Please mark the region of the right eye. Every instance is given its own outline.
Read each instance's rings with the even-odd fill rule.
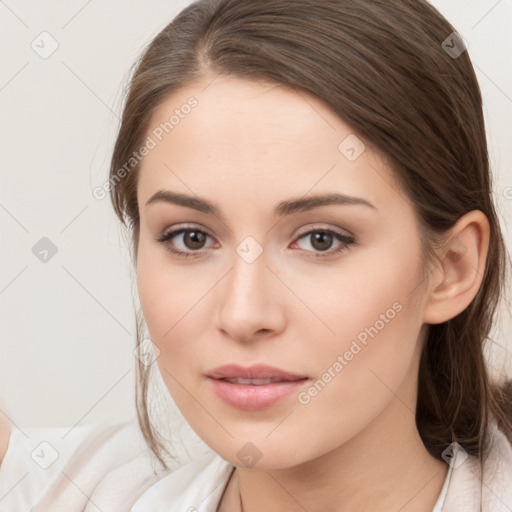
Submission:
[[[177,256],[186,258],[191,257],[199,257],[201,256],[200,252],[204,247],[207,238],[212,238],[206,231],[192,227],[183,227],[178,229],[167,231],[155,239],[157,241],[163,244],[166,249]],[[176,248],[176,243],[174,239],[178,241],[182,248]]]

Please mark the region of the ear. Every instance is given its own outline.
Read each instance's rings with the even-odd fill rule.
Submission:
[[[482,283],[485,270],[490,238],[490,226],[487,218],[484,213],[478,210],[474,210],[461,217],[451,231],[448,241],[438,253],[441,263],[431,275],[428,297],[424,309],[424,324],[439,324],[452,319],[468,307],[478,292]]]

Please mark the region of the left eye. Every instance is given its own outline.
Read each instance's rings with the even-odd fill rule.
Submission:
[[[180,257],[192,257],[199,256],[200,251],[204,248],[207,238],[213,238],[205,231],[193,228],[182,228],[165,233],[155,239],[164,244],[167,250]],[[304,249],[308,252],[314,252],[313,257],[323,257],[326,252],[326,256],[345,251],[355,241],[353,237],[342,234],[332,230],[324,229],[316,229],[303,234],[297,238],[293,245],[295,245],[301,240],[310,238],[310,246],[315,250]],[[169,242],[181,235],[181,244],[182,248],[177,248]],[[330,250],[335,240],[340,243],[334,250]]]
[[[332,230],[322,229],[315,230],[312,230],[300,236],[297,240],[308,239],[308,237],[310,241],[309,245],[315,249],[313,256],[316,257],[320,257],[325,256],[321,253],[326,253],[326,255],[330,255],[348,250],[348,248],[355,240],[353,237],[342,234]],[[339,245],[334,250],[330,250],[335,241],[339,241]],[[307,252],[313,252],[307,250]]]

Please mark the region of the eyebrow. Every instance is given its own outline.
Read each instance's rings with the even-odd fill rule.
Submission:
[[[277,217],[284,217],[295,213],[307,211],[318,207],[332,205],[353,205],[364,206],[377,211],[377,209],[373,204],[362,198],[336,193],[328,193],[326,194],[319,194],[301,198],[282,201],[275,207],[274,214]],[[223,220],[219,207],[204,199],[197,196],[192,196],[167,190],[161,190],[154,193],[146,203],[146,206],[154,203],[161,202],[169,203],[194,209],[207,214],[212,214]]]

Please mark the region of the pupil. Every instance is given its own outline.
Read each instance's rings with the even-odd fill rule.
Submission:
[[[313,247],[321,251],[329,249],[332,243],[332,235],[324,232],[314,233],[312,243]]]
[[[194,249],[201,248],[201,247],[204,242],[204,236],[202,232],[188,231],[185,237],[185,243],[189,249]],[[192,241],[189,244],[188,241]]]

